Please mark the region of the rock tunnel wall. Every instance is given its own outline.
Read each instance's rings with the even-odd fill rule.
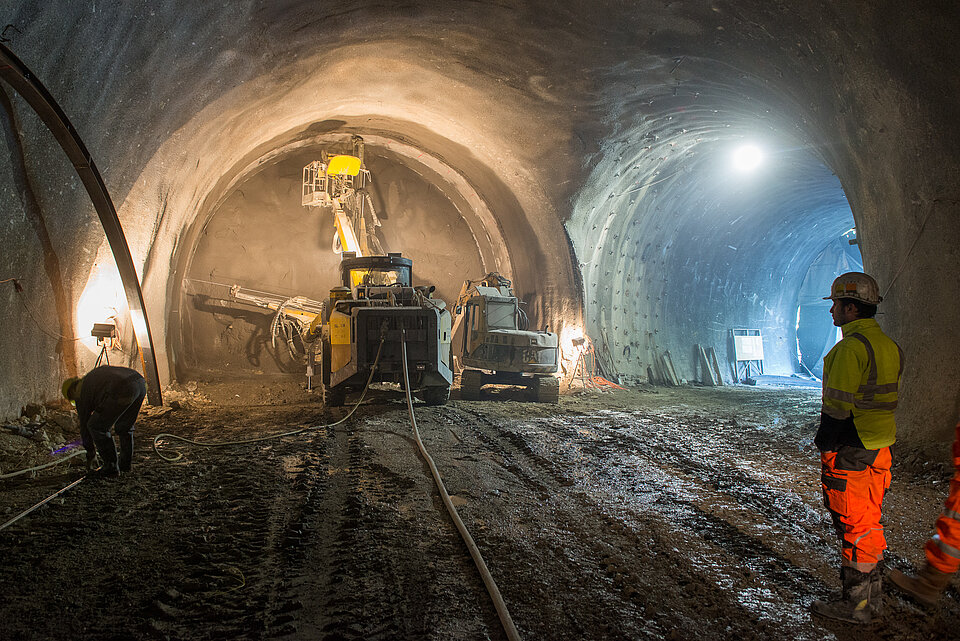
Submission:
[[[391,8],[358,1],[335,7],[291,0],[281,3],[98,2],[94,4],[11,2],[3,9],[4,39],[57,98],[93,153],[119,210],[143,283],[164,380],[177,368],[182,281],[205,224],[262,163],[284,162],[276,150],[311,144],[323,133],[372,135],[424,153],[431,162],[397,161],[398,171],[423,169],[472,232],[501,254],[539,323],[580,325],[581,301],[594,342],[606,342],[618,370],[643,373],[656,351],[669,350],[688,379],[694,342],[724,350],[723,331],[739,324],[758,325],[770,339],[771,368],[790,370],[791,312],[806,266],[840,229],[835,213],[850,204],[867,270],[876,275],[887,298],[881,322],[909,354],[900,417],[904,437],[946,440],[958,412],[958,278],[957,171],[958,9],[940,2],[918,2],[909,9],[852,2],[576,3],[409,3]],[[83,320],[68,315],[92,280],[111,270],[92,208],[50,135],[15,95],[3,123],[6,144],[0,162],[0,194],[5,210],[0,280],[18,277],[23,293],[3,282],[0,315],[7,330],[0,351],[0,415],[15,415],[25,402],[55,398],[61,376],[90,366],[96,355]],[[771,166],[761,189],[719,196],[712,161],[729,144],[758,137],[781,157],[786,174]],[[117,358],[137,363],[131,348]]]

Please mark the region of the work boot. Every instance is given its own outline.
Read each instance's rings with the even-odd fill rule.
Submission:
[[[120,472],[129,472],[131,468],[132,457],[133,453],[133,437],[132,433],[118,434],[120,443],[118,464]]]
[[[113,438],[108,434],[94,432],[92,435],[96,448],[98,454],[103,464],[103,468],[110,470],[116,469],[119,472],[117,449]]]
[[[872,618],[872,612],[869,606],[871,593],[871,574],[861,572],[851,567],[841,567],[842,596],[838,600],[826,601],[814,601],[810,607],[812,612],[824,617],[856,624],[862,624],[869,623]]]
[[[910,576],[896,570],[890,572],[889,578],[896,586],[920,603],[929,606],[935,606],[941,594],[950,582],[952,574],[942,572],[926,563],[916,577]]]

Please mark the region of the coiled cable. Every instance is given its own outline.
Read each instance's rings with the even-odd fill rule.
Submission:
[[[220,447],[253,443],[277,439],[319,429],[333,427],[347,421],[357,410],[363,401],[377,368],[386,336],[386,326],[381,327],[381,336],[376,356],[361,396],[349,413],[341,419],[333,423],[310,426],[269,436],[221,442],[205,442],[197,441],[169,433],[162,433],[155,436],[153,440],[153,450],[161,458],[169,462],[173,462],[182,458],[182,454],[178,452],[175,456],[167,456],[160,451],[158,442],[164,438],[173,439],[193,445],[204,447]]]

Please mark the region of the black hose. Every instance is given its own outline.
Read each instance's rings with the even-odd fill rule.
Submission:
[[[414,436],[421,454],[428,465],[445,507],[461,536],[478,570],[496,609],[505,633],[510,641],[517,641],[521,638],[497,586],[485,563],[475,542],[460,518],[444,485],[437,468],[425,447],[420,437],[413,409],[407,362],[407,354],[405,340],[405,328],[401,332],[401,345],[406,398],[409,414]]]

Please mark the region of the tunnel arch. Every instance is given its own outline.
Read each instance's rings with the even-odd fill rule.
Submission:
[[[329,211],[303,208],[300,203],[301,167],[320,156],[321,151],[347,153],[351,136],[363,132],[366,166],[374,174],[370,187],[382,226],[379,232],[385,251],[401,251],[413,260],[416,283],[437,286],[437,296],[452,305],[462,281],[493,270],[529,281],[529,265],[516,266],[502,231],[512,225],[494,214],[486,201],[457,170],[421,148],[411,146],[383,130],[370,134],[350,123],[372,121],[366,117],[314,123],[290,142],[273,146],[263,155],[226,174],[233,176],[223,189],[211,194],[183,236],[171,281],[172,303],[169,316],[170,352],[175,361],[192,360],[190,354],[205,354],[207,366],[237,369],[247,359],[255,371],[270,370],[261,359],[267,336],[250,336],[250,329],[234,332],[235,327],[259,317],[257,332],[265,329],[267,316],[233,309],[238,322],[229,322],[229,309],[209,304],[206,298],[229,299],[228,286],[234,285],[288,296],[301,295],[322,301],[330,288],[338,284],[338,258],[329,245],[334,229]],[[203,317],[226,314],[230,337],[210,330],[217,328]],[[300,369],[273,352],[272,356],[281,370]],[[178,375],[197,374],[197,362],[190,368],[176,362]],[[246,357],[237,362],[230,348],[242,347]],[[237,203],[248,198],[247,194],[254,194],[253,210]],[[222,241],[208,241],[212,235],[232,236]],[[335,129],[319,135],[312,134],[316,129]],[[256,354],[250,353],[256,340]]]
[[[724,381],[739,380],[734,363],[732,329],[749,327],[763,333],[765,373],[789,375],[803,371],[797,353],[796,320],[800,287],[811,264],[829,243],[854,226],[854,217],[839,178],[825,163],[827,147],[804,110],[779,86],[713,59],[678,60],[673,71],[686,64],[682,81],[661,85],[621,103],[617,130],[607,153],[591,171],[590,183],[580,194],[567,225],[582,269],[586,325],[608,370],[634,380],[669,381],[662,358],[667,354],[681,380],[704,380],[696,346],[715,348]],[[755,170],[739,172],[733,165],[733,153],[744,144],[758,147],[766,158]]]
[[[301,72],[294,82],[287,76],[280,87],[272,76],[249,81],[202,110],[164,144],[147,165],[122,206],[121,214],[144,222],[143,211],[157,211],[152,228],[132,228],[145,253],[144,286],[164,322],[159,330],[170,340],[169,314],[179,314],[177,288],[183,253],[194,241],[196,215],[206,213],[248,166],[252,167],[290,145],[304,145],[318,135],[359,133],[399,157],[418,155],[417,170],[444,185],[443,193],[456,194],[456,205],[476,229],[486,266],[507,267],[534,323],[556,327],[580,312],[566,236],[554,204],[529,156],[538,149],[515,146],[527,136],[530,107],[517,92],[483,94],[490,80],[480,77],[474,87],[420,60],[422,52],[394,51],[392,42],[375,44],[350,46],[294,64],[286,73]],[[438,96],[425,111],[420,88],[432,84]],[[552,131],[552,120],[541,112],[533,121],[540,121],[539,130]],[[387,81],[381,71],[388,63],[396,72]],[[341,90],[332,95],[327,88],[336,83]],[[167,351],[164,356],[168,362],[176,355]],[[169,369],[161,375],[169,381]]]

